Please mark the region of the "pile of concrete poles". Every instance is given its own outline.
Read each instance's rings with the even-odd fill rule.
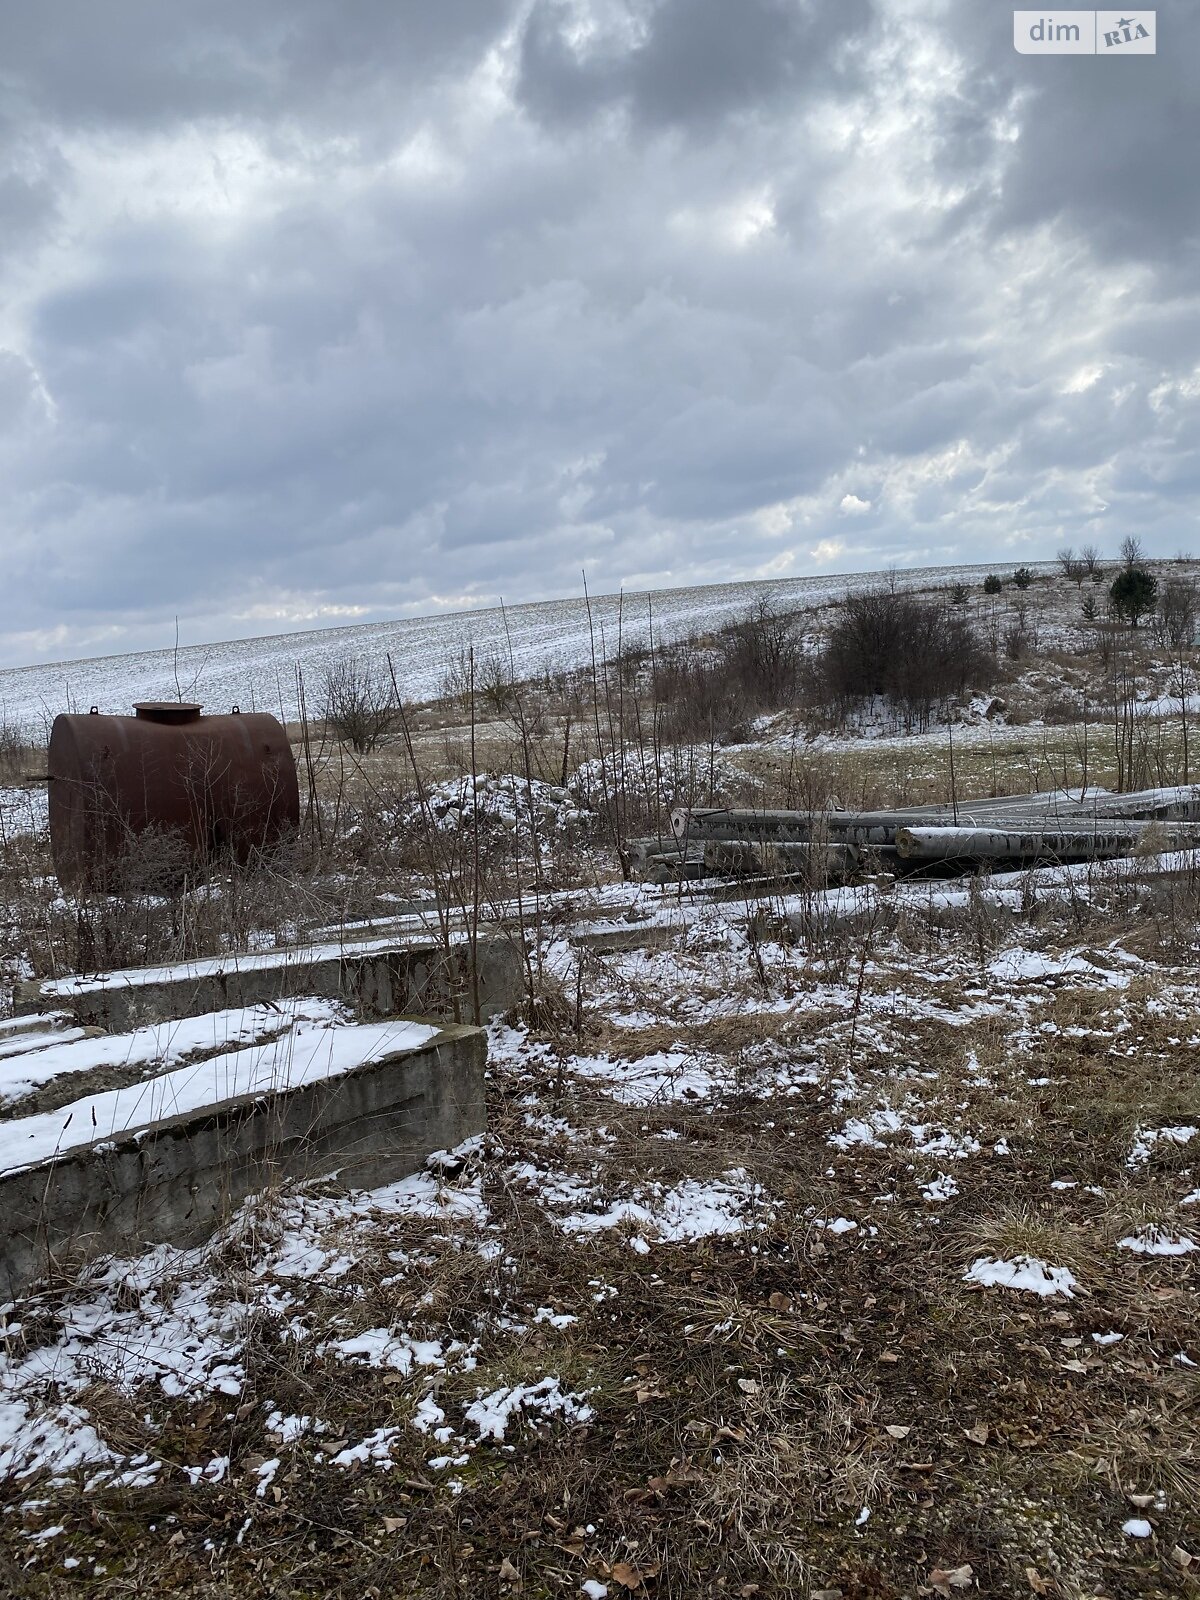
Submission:
[[[1116,795],[1101,791],[1054,791],[893,810],[865,811],[679,807],[671,813],[671,838],[630,841],[631,870],[653,881],[720,876],[793,876],[815,882],[837,881],[869,861],[889,863],[896,868],[942,865],[967,871],[980,865],[1017,866],[1035,863],[1086,861],[1190,847],[1200,843],[1200,786],[1187,785]]]

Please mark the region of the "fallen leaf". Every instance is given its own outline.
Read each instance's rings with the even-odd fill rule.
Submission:
[[[902,1440],[908,1437],[911,1432],[911,1426],[889,1425],[886,1428],[887,1435],[896,1440]]]
[[[973,1427],[964,1430],[966,1438],[977,1445],[986,1445],[989,1435],[989,1429],[987,1423],[977,1422]]]
[[[954,1569],[933,1568],[929,1576],[929,1581],[935,1591],[941,1596],[952,1596],[955,1590],[964,1590],[972,1587],[974,1577],[972,1565],[966,1563]]]
[[[615,1564],[611,1569],[610,1576],[618,1583],[630,1591],[635,1591],[642,1586],[643,1578],[642,1574],[638,1568],[627,1562],[622,1561]]]
[[[1152,1494],[1137,1494],[1131,1493],[1126,1496],[1130,1504],[1139,1509],[1145,1509],[1154,1505],[1156,1497]]]
[[[499,1570],[499,1576],[503,1581],[520,1583],[520,1573],[507,1557],[502,1560]]]
[[[811,1600],[843,1600],[843,1592],[841,1588],[830,1588],[812,1592]]]
[[[1050,1584],[1035,1567],[1029,1567],[1025,1569],[1025,1574],[1030,1587],[1038,1596],[1045,1596],[1050,1594]]]
[[[383,1521],[383,1525],[385,1533],[393,1533],[407,1526],[408,1518],[404,1516],[396,1517],[384,1516]]]
[[[743,1393],[750,1395],[757,1395],[760,1391],[760,1386],[756,1379],[739,1378],[737,1381],[738,1387]]]
[[[746,1433],[745,1429],[722,1426],[717,1432],[716,1438],[721,1439],[728,1439],[740,1443],[744,1442],[746,1437]]]
[[[894,1364],[900,1361],[902,1356],[897,1352],[889,1349],[882,1352],[878,1359],[880,1363]]]
[[[792,1300],[789,1296],[779,1291],[775,1291],[769,1297],[768,1303],[771,1308],[780,1312],[789,1312],[792,1308]]]
[[[1177,1545],[1171,1550],[1171,1558],[1174,1562],[1185,1570],[1189,1570],[1200,1558],[1193,1556],[1182,1547]]]
[[[656,1494],[663,1495],[669,1494],[671,1490],[701,1483],[703,1479],[701,1474],[693,1468],[681,1468],[662,1475],[653,1477],[648,1480],[648,1488]]]

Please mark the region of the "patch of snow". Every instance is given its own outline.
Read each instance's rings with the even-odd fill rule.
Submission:
[[[345,1007],[334,1001],[309,997],[279,1002],[279,1006],[255,1005],[150,1025],[122,1035],[90,1037],[81,1029],[13,1037],[0,1047],[0,1102],[17,1099],[58,1076],[97,1069],[134,1068],[155,1064],[167,1067],[201,1051],[220,1051],[282,1033],[300,1020],[324,1024],[346,1019]]]
[[[1155,1225],[1148,1225],[1134,1234],[1121,1239],[1117,1243],[1117,1247],[1138,1254],[1149,1256],[1174,1257],[1188,1254],[1200,1248],[1194,1240],[1184,1234],[1174,1234]]]
[[[620,1103],[637,1106],[710,1098],[716,1087],[715,1064],[683,1051],[672,1050],[655,1053],[632,1062],[600,1057],[571,1057],[568,1064],[572,1073],[601,1082],[609,1095]]]
[[[1186,1146],[1200,1131],[1196,1125],[1179,1125],[1153,1129],[1144,1129],[1140,1127],[1136,1130],[1127,1165],[1133,1168],[1144,1166],[1150,1159],[1155,1145],[1160,1142]]]
[[[999,984],[1018,982],[1044,982],[1048,979],[1072,976],[1086,977],[1091,984],[1121,989],[1128,988],[1131,980],[1128,975],[1111,971],[1095,964],[1077,953],[1057,956],[1027,950],[1019,946],[1004,952],[989,964],[988,973]]]
[[[641,1192],[644,1197],[618,1202],[601,1211],[576,1212],[559,1220],[559,1225],[567,1234],[584,1235],[629,1223],[663,1243],[685,1243],[723,1234],[732,1234],[762,1225],[762,1218],[771,1205],[761,1187],[752,1183],[740,1168],[724,1175],[726,1181],[701,1181],[688,1179],[669,1189],[655,1183]]]
[[[937,1177],[922,1186],[922,1195],[926,1201],[937,1203],[949,1200],[959,1192],[958,1184],[950,1174],[940,1173]]]
[[[477,1399],[465,1408],[465,1419],[477,1429],[479,1439],[504,1440],[510,1423],[526,1412],[533,1412],[538,1419],[560,1418],[572,1424],[589,1421],[595,1415],[584,1394],[562,1391],[557,1376],[549,1376],[536,1383],[502,1387],[488,1394],[480,1394]]]
[[[330,1458],[330,1464],[343,1469],[358,1465],[375,1465],[387,1467],[392,1466],[391,1447],[402,1431],[398,1426],[385,1426],[376,1430],[356,1445],[347,1447]]]
[[[1068,1268],[1048,1266],[1034,1257],[1019,1255],[1010,1261],[980,1256],[964,1274],[965,1279],[990,1287],[1003,1287],[1047,1297],[1060,1294],[1073,1299],[1077,1281]]]

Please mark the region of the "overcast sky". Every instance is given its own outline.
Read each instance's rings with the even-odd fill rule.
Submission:
[[[0,10],[0,660],[10,663],[171,644],[176,614],[185,643],[579,592],[581,567],[597,591],[971,559],[1010,562],[1137,531],[1154,554],[1198,550],[1200,10],[1159,0],[1159,55],[1119,61],[1015,54],[1011,7],[992,0],[111,0],[57,0]]]

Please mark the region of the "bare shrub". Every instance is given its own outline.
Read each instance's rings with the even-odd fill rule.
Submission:
[[[767,601],[760,601],[749,616],[729,629],[722,639],[720,651],[725,669],[743,688],[748,700],[759,710],[777,710],[790,703],[795,697],[803,654],[802,639],[792,618],[777,613]]]
[[[502,716],[514,710],[516,703],[516,685],[509,666],[500,656],[492,655],[476,665],[476,692],[483,707],[494,716]]]
[[[744,733],[751,717],[791,707],[798,698],[804,661],[803,640],[794,618],[777,612],[764,600],[750,614],[721,632],[706,646],[691,644],[676,649],[658,663],[655,682],[657,700],[665,707],[663,730],[667,739],[727,741]]]
[[[910,726],[927,727],[934,705],[965,689],[969,682],[986,682],[994,675],[994,666],[967,619],[943,606],[903,592],[877,589],[848,597],[815,670],[815,688],[821,697],[837,706],[876,699],[892,704]]]
[[[1060,549],[1057,553],[1057,559],[1064,575],[1068,580],[1076,583],[1077,587],[1081,584],[1087,573],[1087,568],[1084,560],[1074,552],[1073,547],[1067,546]]]
[[[1021,599],[1016,604],[1011,618],[1004,629],[1004,646],[1005,654],[1010,660],[1017,661],[1024,660],[1036,650],[1037,634],[1036,626],[1031,618],[1027,601]]]
[[[1195,641],[1198,609],[1198,597],[1195,585],[1186,579],[1172,578],[1165,581],[1159,598],[1158,617],[1158,633],[1163,641],[1175,647],[1190,646]]]
[[[26,740],[20,728],[4,721],[0,726],[0,781],[12,784],[22,779],[29,754]]]
[[[386,676],[374,671],[357,657],[343,657],[326,671],[321,713],[331,730],[358,754],[373,751],[395,728],[397,714],[391,684]]]

